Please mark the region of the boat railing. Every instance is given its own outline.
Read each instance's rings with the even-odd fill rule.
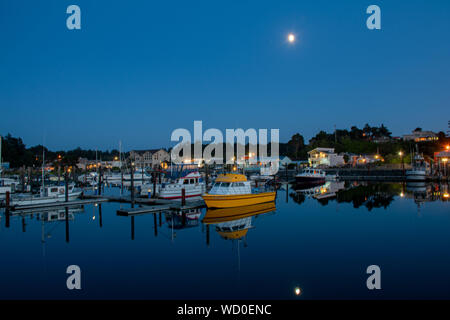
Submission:
[[[252,194],[264,193],[269,192],[274,192],[275,190],[274,186],[268,185],[266,184],[264,185],[252,188]]]

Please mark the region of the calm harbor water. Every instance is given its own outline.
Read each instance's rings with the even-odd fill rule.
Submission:
[[[67,235],[64,209],[58,211],[6,216],[2,211],[0,215],[0,299],[222,299],[383,299],[450,298],[450,208],[447,185],[416,185],[331,182],[321,188],[297,191],[292,188],[278,190],[276,204],[222,212],[209,212],[205,209],[189,212],[185,218],[170,212],[125,217],[116,215],[118,208],[128,208],[129,204],[107,203],[70,209]],[[67,290],[66,285],[66,267],[74,264],[80,266],[82,275],[82,290]],[[366,268],[373,264],[381,266],[381,290],[369,291],[366,286]],[[107,193],[119,193],[119,188],[106,188]],[[294,295],[295,287],[300,287],[303,293],[299,296]]]

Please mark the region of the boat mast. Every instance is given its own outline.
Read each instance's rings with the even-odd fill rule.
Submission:
[[[43,144],[42,149],[43,147],[42,154],[43,159],[42,162],[42,189],[44,192],[44,186],[45,184],[44,179],[45,179],[44,175],[45,159],[45,149]]]
[[[120,139],[119,142],[119,156],[120,166],[120,170],[122,170],[122,160],[121,153],[122,145]]]

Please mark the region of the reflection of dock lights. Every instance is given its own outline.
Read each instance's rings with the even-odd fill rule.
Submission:
[[[300,287],[296,287],[294,291],[297,296],[301,295],[302,292]]]
[[[444,193],[443,196],[445,198],[449,198],[450,194],[449,196],[449,193]]]
[[[404,197],[404,193],[402,191],[400,194],[400,197]]]
[[[448,158],[443,158],[442,161],[443,162],[445,163],[448,162]]]
[[[401,158],[403,156],[403,152],[402,151],[398,151],[400,152],[398,153]]]
[[[446,150],[450,150],[450,145],[446,145]]]

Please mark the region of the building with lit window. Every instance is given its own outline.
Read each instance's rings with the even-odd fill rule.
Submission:
[[[129,157],[136,167],[137,168],[151,168],[155,166],[159,166],[161,163],[170,161],[170,154],[166,150],[162,149],[151,149],[149,150],[134,150],[130,151],[130,155]]]
[[[344,157],[343,155],[339,155],[335,153],[334,148],[316,148],[308,152],[308,162],[311,167],[331,167],[340,166],[345,164]]]
[[[435,133],[431,131],[425,131],[417,130],[410,133],[412,134],[403,135],[403,140],[408,141],[422,142],[429,141],[433,141],[438,140],[438,135]]]

